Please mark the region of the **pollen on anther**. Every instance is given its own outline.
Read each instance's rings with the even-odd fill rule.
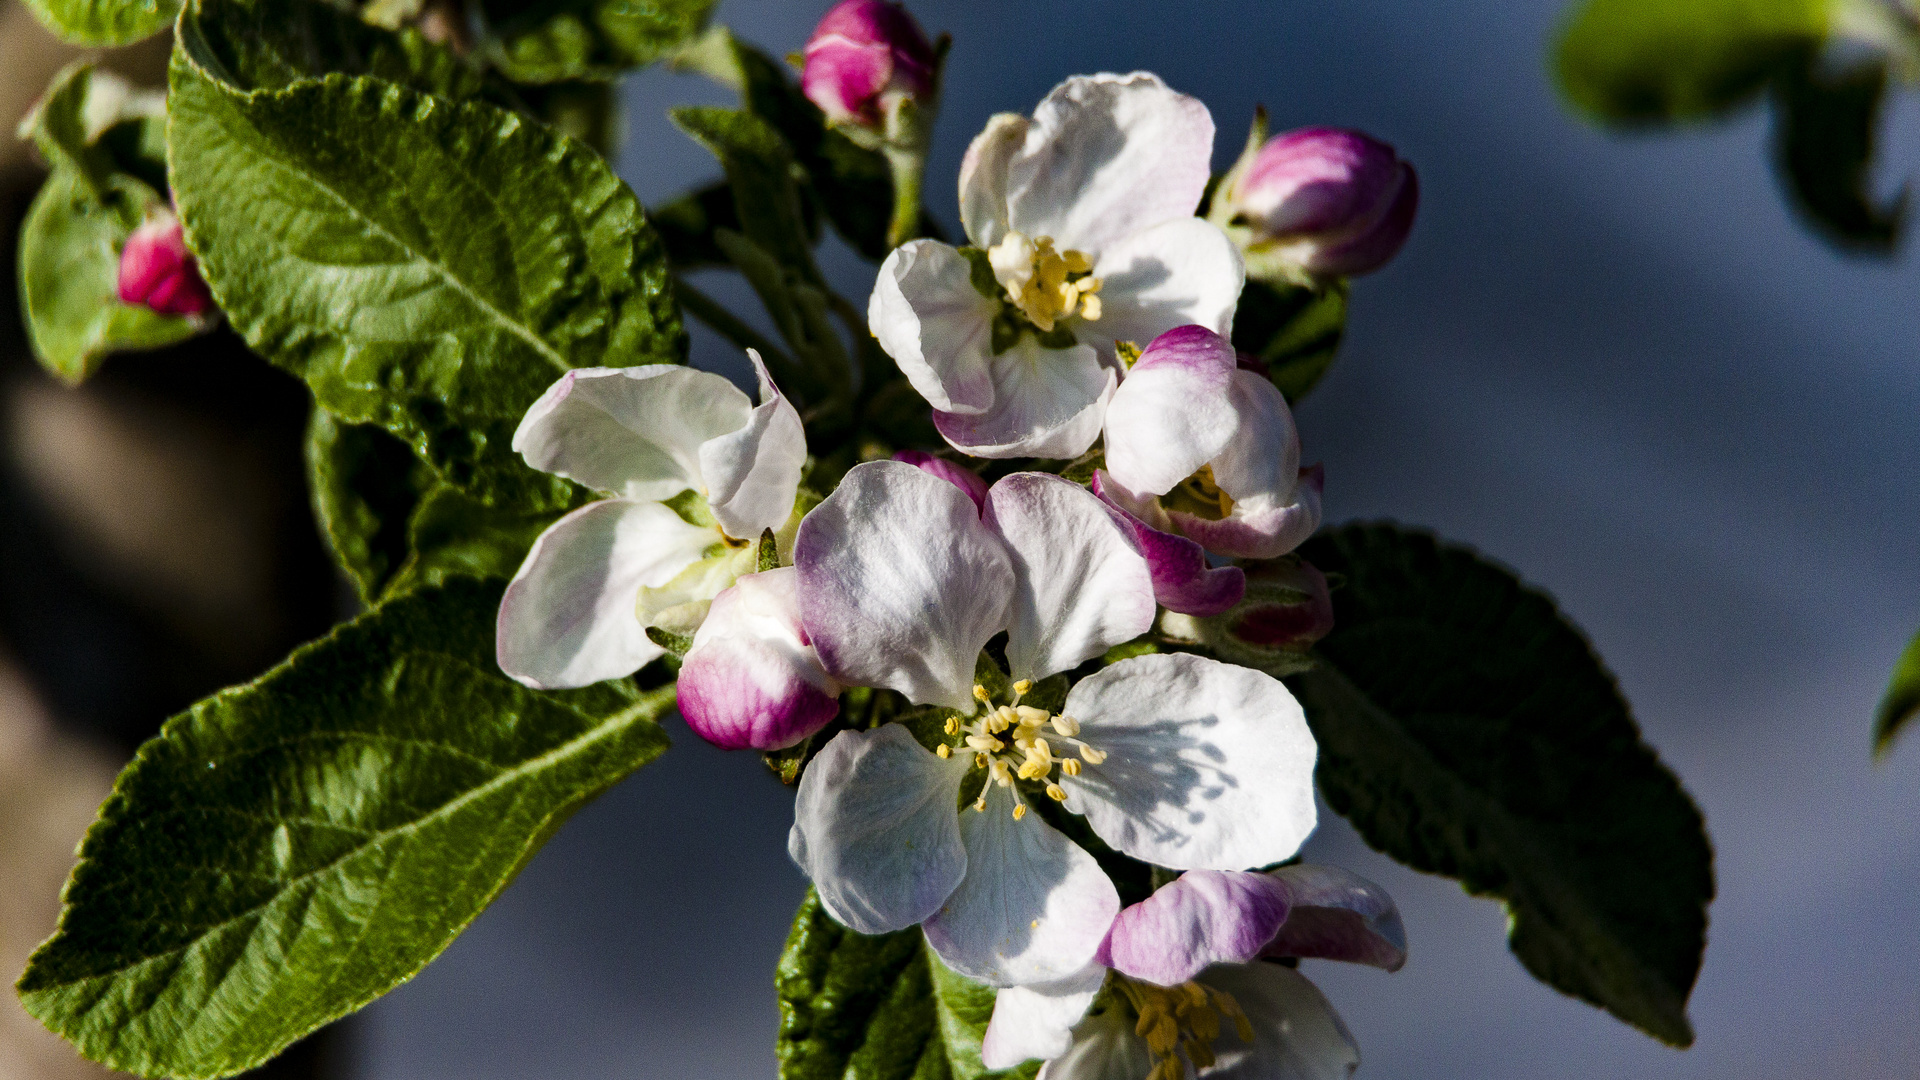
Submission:
[[[938,747],[936,752],[939,757],[943,759],[947,759],[951,757],[952,753],[952,747],[943,743]]]
[[[1076,759],[1064,759],[1061,765],[1063,772],[1069,776],[1076,776],[1080,775],[1082,766],[1080,761]]]
[[[982,703],[986,703],[990,702],[990,695],[983,685],[977,684],[973,688],[973,696]]]
[[[1032,690],[1033,684],[1030,680],[1023,679],[1014,683],[1013,688],[1014,692],[1019,695],[1024,695]]]
[[[1057,802],[1065,802],[1067,795],[1063,788],[1056,784],[1050,783],[1045,788],[1047,796]]]
[[[950,736],[957,735],[960,730],[960,723],[958,717],[949,717],[946,721],[944,728],[945,733]]]
[[[1025,815],[1027,811],[1027,807],[1023,802],[1014,806],[1012,813],[1014,820],[1021,820]]]

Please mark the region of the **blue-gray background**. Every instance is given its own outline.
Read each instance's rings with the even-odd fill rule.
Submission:
[[[1575,122],[1555,99],[1544,63],[1560,0],[1024,4],[918,0],[923,24],[956,37],[930,188],[934,210],[953,222],[952,178],[965,143],[993,111],[1025,111],[1066,74],[1148,67],[1209,104],[1218,125],[1216,168],[1232,160],[1255,102],[1265,102],[1279,128],[1326,123],[1363,128],[1392,142],[1420,168],[1424,201],[1412,243],[1394,266],[1356,286],[1348,344],[1331,376],[1299,412],[1309,457],[1326,463],[1329,520],[1390,516],[1472,543],[1554,593],[1611,662],[1651,741],[1704,808],[1716,846],[1719,894],[1692,1012],[1698,1045],[1678,1053],[1532,981],[1504,949],[1501,908],[1372,854],[1335,818],[1308,849],[1377,879],[1400,900],[1414,951],[1400,974],[1308,965],[1351,1024],[1373,1078],[1913,1077],[1920,1049],[1920,734],[1881,767],[1868,762],[1868,718],[1892,661],[1920,620],[1920,259],[1853,263],[1801,231],[1776,197],[1762,113],[1689,135],[1618,139]],[[355,1040],[363,1080],[769,1078],[775,1017],[769,972],[804,884],[783,855],[790,800],[749,758],[712,752],[674,722],[676,749],[581,813],[441,960],[368,1012]],[[619,164],[644,200],[655,202],[717,171],[660,113],[677,101],[726,101],[696,79],[648,71],[625,88],[628,138]],[[777,54],[800,47],[824,3],[728,2],[718,16]],[[1920,164],[1920,109],[1904,101],[1883,154],[1895,166]],[[844,290],[864,300],[871,272],[843,252],[827,260]],[[745,369],[711,336],[695,336],[698,362],[738,376]]]

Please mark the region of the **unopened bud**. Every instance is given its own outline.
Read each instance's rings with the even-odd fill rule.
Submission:
[[[879,130],[898,101],[926,97],[933,89],[936,63],[934,51],[921,29],[901,4],[877,0],[843,0],[824,15],[804,49],[803,93],[821,109],[830,123]]]
[[[123,303],[145,306],[161,314],[177,316],[201,315],[213,305],[210,292],[184,242],[181,225],[173,214],[164,212],[151,218],[135,229],[122,250],[118,278],[118,296]]]
[[[1357,131],[1314,126],[1269,138],[1237,167],[1223,209],[1247,249],[1250,277],[1264,268],[1275,274],[1289,269],[1320,277],[1361,275],[1381,268],[1401,249],[1411,230],[1418,202],[1418,180],[1411,165],[1399,159],[1391,146]]]
[[[1246,593],[1240,602],[1219,616],[1191,621],[1197,638],[1214,649],[1221,659],[1261,669],[1276,675],[1287,675],[1311,667],[1309,653],[1313,645],[1334,628],[1334,614],[1328,583],[1317,569],[1294,554],[1275,559],[1246,564]]]

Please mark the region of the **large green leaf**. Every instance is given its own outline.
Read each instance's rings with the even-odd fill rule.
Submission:
[[[176,197],[192,245],[222,309],[253,348],[306,381],[321,406],[348,423],[377,423],[413,445],[445,478],[490,500],[504,484],[554,504],[571,497],[567,486],[532,475],[510,450],[511,435],[526,408],[561,374],[573,367],[679,361],[686,342],[672,300],[664,251],[629,189],[591,148],[483,102],[449,100],[377,78],[334,75],[267,90],[248,87],[219,59],[215,33],[190,14],[182,20],[171,69],[171,161]]]
[[[1556,64],[1561,89],[1574,104],[1596,119],[1614,122],[1637,122],[1708,117],[1752,99],[1773,75],[1800,62],[1826,38],[1832,0],[1588,0],[1572,17],[1557,47]]]
[[[35,953],[18,987],[25,1008],[96,1061],[145,1076],[187,1079],[230,1076],[267,1059],[309,1031],[370,1002],[422,969],[486,907],[566,816],[667,747],[655,718],[672,705],[672,687],[642,693],[623,683],[564,693],[534,692],[503,677],[493,663],[492,626],[500,587],[468,580],[395,600],[299,651],[261,680],[219,693],[169,721],[122,775],[82,844],[57,933]]]
[[[1881,206],[1872,191],[1871,165],[1888,76],[1886,62],[1875,60],[1837,69],[1815,59],[1787,71],[1775,80],[1776,159],[1787,188],[1806,217],[1839,245],[1881,255],[1892,251],[1898,239],[1907,201],[1904,189],[1889,205]]]
[[[26,7],[48,28],[68,42],[86,46],[112,46],[128,44],[162,32],[173,23],[181,7],[180,0],[24,0]]]
[[[198,0],[188,18],[194,30],[195,60],[232,87],[257,90],[283,88],[297,81],[332,74],[369,75],[445,97],[468,98],[482,94],[485,80],[473,67],[412,29],[390,30],[371,25],[337,6],[313,0]]]
[[[1297,402],[1316,386],[1335,360],[1345,330],[1348,286],[1344,279],[1316,288],[1248,280],[1241,295],[1232,330],[1234,347],[1259,359],[1265,366],[1268,375],[1290,403]]]
[[[1877,711],[1874,732],[1874,748],[1877,756],[1883,756],[1890,751],[1896,737],[1920,712],[1920,635],[1916,635],[1902,653]]]
[[[1546,596],[1464,548],[1390,525],[1361,525],[1321,534],[1301,549],[1311,563],[1346,582],[1335,594],[1336,630],[1319,644],[1323,665],[1290,680],[1306,707],[1322,753],[1317,778],[1330,805],[1353,821],[1369,843],[1417,869],[1458,878],[1469,892],[1502,899],[1510,914],[1509,946],[1529,971],[1551,986],[1598,1005],[1666,1042],[1686,1046],[1692,1037],[1684,1006],[1699,970],[1713,885],[1711,853],[1700,812],[1638,734],[1625,699],[1584,638]]]
[[[831,920],[811,888],[796,917],[776,974],[781,1016],[777,1045],[780,1080],[973,1080],[980,1077],[1033,1077],[1039,1065],[1033,1062],[1004,1072],[988,1072],[979,1060],[980,1042],[993,1007],[994,990],[952,972],[934,955],[917,927],[873,938],[850,931]]]
[[[612,80],[627,70],[659,60],[701,31],[715,0],[482,0],[481,9],[490,25],[484,52],[509,78],[525,83],[546,83],[579,79]]]

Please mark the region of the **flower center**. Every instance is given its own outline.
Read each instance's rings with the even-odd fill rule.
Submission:
[[[1234,998],[1227,993],[1190,981],[1174,987],[1162,987],[1129,978],[1114,972],[1114,986],[1129,1003],[1137,1016],[1135,1032],[1147,1042],[1150,1053],[1158,1060],[1146,1080],[1182,1080],[1186,1076],[1181,1054],[1199,1071],[1216,1063],[1211,1044],[1220,1036],[1223,1021],[1231,1022],[1241,1042],[1252,1043],[1252,1026]]]
[[[1209,464],[1204,466],[1163,497],[1163,503],[1168,509],[1188,513],[1206,520],[1223,520],[1230,514],[1235,501],[1219,488]]]
[[[1103,281],[1091,276],[1092,261],[1086,254],[1076,250],[1055,251],[1053,239],[1044,236],[1030,239],[1017,231],[1009,231],[999,244],[987,250],[987,259],[999,284],[1005,289],[1007,300],[1044,334],[1052,331],[1057,321],[1076,315],[1091,322],[1100,318],[1102,308],[1098,293]]]
[[[1099,766],[1107,755],[1078,738],[1082,726],[1075,718],[1020,704],[1021,698],[1033,687],[1030,681],[1015,682],[1013,703],[992,707],[990,693],[981,685],[974,686],[974,697],[990,708],[969,722],[950,716],[945,727],[947,736],[960,736],[958,745],[941,745],[937,752],[941,758],[950,758],[956,750],[974,753],[974,767],[988,770],[988,783],[1010,788],[1017,779],[1044,782],[1046,794],[1056,802],[1064,801],[1067,793],[1052,778],[1055,767],[1068,776],[1078,776],[1083,763]],[[984,812],[987,789],[983,787],[973,809]],[[1078,751],[1078,758],[1058,754],[1055,743]],[[1025,816],[1027,806],[1017,801],[1012,816],[1017,820]]]

